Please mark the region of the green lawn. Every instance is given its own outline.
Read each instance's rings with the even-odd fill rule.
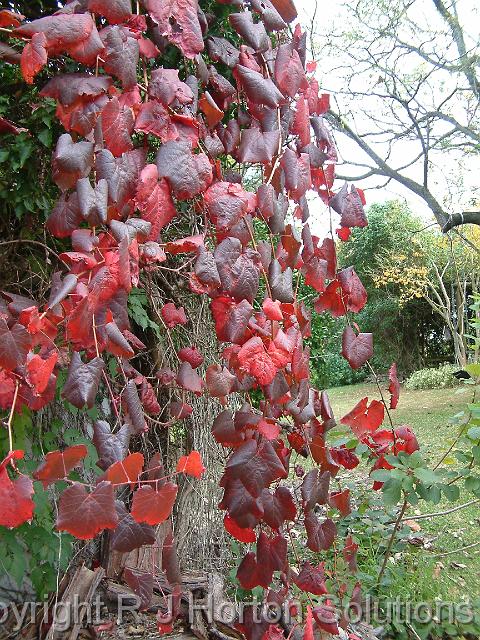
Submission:
[[[421,528],[419,535],[431,541],[431,550],[420,553],[412,548],[416,563],[425,562],[425,575],[432,576],[432,564],[436,569],[433,574],[438,581],[433,591],[443,599],[457,599],[463,596],[480,597],[480,546],[471,550],[440,557],[436,556],[479,541],[480,503],[461,511],[438,518],[418,521]],[[413,428],[426,458],[435,463],[448,448],[455,437],[456,427],[451,426],[448,421],[450,417],[465,409],[465,405],[471,401],[471,388],[461,386],[454,389],[443,389],[423,391],[411,391],[402,389],[398,408],[391,413],[395,425],[407,424]],[[329,390],[330,400],[337,420],[350,411],[357,402],[364,397],[380,399],[377,387],[369,383],[336,388]],[[410,513],[414,515],[445,510],[452,507],[452,503],[443,502],[438,505],[422,504],[421,511],[410,508]],[[472,499],[471,493],[460,497],[460,502],[467,502]],[[421,565],[417,574],[422,575]]]

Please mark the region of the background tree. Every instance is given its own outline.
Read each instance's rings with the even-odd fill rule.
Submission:
[[[336,77],[335,103],[328,115],[328,119],[337,132],[345,166],[342,172],[345,179],[359,181],[370,179],[370,186],[377,178],[377,186],[397,182],[424,201],[441,227],[449,228],[462,222],[460,215],[450,220],[450,215],[470,209],[475,190],[463,183],[472,158],[477,155],[480,141],[479,101],[480,95],[479,84],[480,57],[477,10],[472,3],[458,3],[454,0],[396,0],[389,2],[382,0],[361,0],[344,5],[345,16],[322,31],[322,48],[318,55],[322,78]],[[464,220],[480,222],[480,214],[465,215]]]

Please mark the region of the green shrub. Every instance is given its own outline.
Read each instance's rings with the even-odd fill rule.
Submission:
[[[365,367],[357,371],[353,371],[345,359],[338,353],[327,353],[312,359],[312,379],[318,388],[324,389],[358,383],[364,381],[367,377],[368,371]]]
[[[440,388],[444,388],[456,386],[459,382],[453,375],[458,369],[458,367],[452,364],[445,364],[437,368],[427,368],[414,372],[406,382],[406,388],[412,390],[422,390]]]

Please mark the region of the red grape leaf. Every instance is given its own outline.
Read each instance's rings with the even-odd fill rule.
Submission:
[[[343,551],[343,556],[348,565],[349,569],[353,574],[358,570],[357,563],[357,553],[359,545],[354,542],[352,537],[350,534],[345,541],[345,545]]]
[[[360,438],[367,432],[374,432],[382,425],[384,418],[384,403],[373,399],[368,407],[368,397],[365,397],[346,415],[341,419],[341,423],[349,426],[357,437]]]
[[[212,313],[215,323],[217,336],[220,341],[239,344],[243,344],[249,321],[253,314],[253,307],[246,299],[238,304],[230,298],[224,297],[218,297],[212,301],[211,306]]]
[[[311,511],[317,505],[323,505],[327,503],[331,474],[327,471],[321,473],[319,469],[315,468],[308,472],[305,476],[302,484],[301,491],[305,511]]]
[[[35,33],[30,42],[26,44],[22,52],[20,64],[21,68],[21,72],[24,79],[28,84],[33,84],[34,78],[43,68],[47,64],[48,58],[46,47],[47,45],[47,39],[43,33]]]
[[[109,482],[104,482],[99,483],[91,493],[87,493],[85,486],[79,483],[75,483],[69,487],[60,495],[58,516],[56,526],[59,531],[65,531],[82,540],[91,539],[105,529],[114,529],[118,523],[118,518],[115,508],[113,485]]]
[[[20,473],[17,478],[12,481],[9,476],[7,470],[7,466],[11,459],[17,457],[14,451],[0,464],[0,525],[10,528],[15,528],[26,522],[31,520],[33,516],[35,505],[32,499],[34,491],[32,479]],[[24,457],[20,455],[18,457]]]
[[[260,73],[245,66],[239,64],[235,67],[235,71],[246,94],[249,100],[256,104],[262,104],[275,109],[279,106],[284,99],[282,94],[271,79],[267,79]]]
[[[396,409],[398,404],[400,393],[400,384],[397,375],[397,366],[394,362],[389,369],[389,385],[388,389],[391,395],[390,405],[390,409]]]
[[[140,400],[135,380],[129,380],[129,381],[122,395],[122,400],[126,406],[128,417],[127,421],[133,433],[137,435],[144,433],[147,429],[142,404]]]
[[[157,153],[156,161],[159,177],[165,177],[177,199],[182,200],[191,198],[205,191],[212,181],[212,168],[208,158],[204,153],[193,154],[189,142],[180,140],[181,141],[170,141],[162,145]]]
[[[140,131],[146,133],[150,133],[160,139],[164,143],[170,141],[179,139],[179,132],[172,119],[167,109],[161,104],[155,100],[150,101],[142,104],[135,121],[135,131]]]
[[[337,533],[336,524],[329,518],[325,519],[321,524],[314,512],[310,511],[305,517],[305,526],[307,534],[307,545],[310,550],[315,552],[326,551],[332,546]]]
[[[252,13],[247,10],[240,13],[234,13],[230,14],[229,19],[230,23],[235,30],[248,45],[258,53],[263,53],[271,48],[271,42],[269,37],[262,22],[254,22]]]
[[[313,616],[315,620],[317,626],[322,630],[334,636],[338,636],[339,632],[335,612],[329,605],[318,605],[313,610]]]
[[[79,352],[74,352],[71,361],[68,372],[66,381],[62,391],[62,397],[76,407],[82,409],[85,405],[89,408],[93,408],[104,366],[104,362],[101,358],[97,357],[87,363],[83,364]]]
[[[228,369],[219,365],[211,365],[207,368],[206,375],[206,386],[211,397],[224,398],[232,392],[236,381],[236,377],[232,375]]]
[[[252,0],[251,4],[254,11],[258,12],[261,16],[263,22],[267,30],[270,31],[282,30],[287,27],[286,23],[280,14],[270,0]]]
[[[257,265],[259,262],[259,254],[250,248],[243,249],[242,244],[238,238],[228,237],[217,245],[214,255],[223,290],[236,300],[241,301],[245,299],[251,302],[255,299],[259,284],[259,270]]]
[[[341,217],[340,223],[342,227],[364,227],[368,225],[360,195],[353,184],[350,188],[346,182],[339,192],[331,198],[329,204],[333,210],[337,212]]]
[[[53,179],[58,186],[64,191],[70,188],[75,188],[78,179],[88,177],[93,165],[94,155],[94,143],[85,141],[74,143],[70,134],[66,133],[59,137],[52,161]]]
[[[352,369],[360,369],[373,355],[373,337],[371,333],[362,333],[356,334],[350,326],[347,326],[344,331],[342,339],[342,355],[349,363]]]
[[[78,227],[83,220],[79,206],[77,193],[73,192],[69,198],[65,192],[61,195],[52,212],[46,222],[46,226],[49,232],[56,237],[63,238],[70,236],[74,230],[78,229]]]
[[[144,522],[151,525],[157,525],[164,521],[170,516],[177,493],[178,487],[174,484],[169,482],[161,486],[157,492],[151,486],[147,485],[142,486],[134,493],[131,512],[132,516],[136,522],[140,523]]]
[[[189,362],[183,362],[180,366],[177,376],[177,383],[180,387],[197,395],[201,395],[203,390],[204,382],[192,367]]]
[[[114,96],[106,105],[102,111],[101,120],[102,133],[106,148],[110,150],[115,157],[119,157],[125,152],[130,151],[133,147],[133,143],[130,136],[133,130],[134,124],[134,119],[131,109],[120,105],[118,98]]]
[[[239,479],[250,494],[255,497],[260,497],[263,491],[275,480],[288,477],[283,462],[271,442],[262,438],[259,442],[252,440],[248,440],[238,448],[228,460],[222,480],[222,487],[224,482]],[[230,509],[230,515],[233,515]]]
[[[287,43],[279,46],[275,60],[275,70],[274,74],[276,83],[284,95],[293,99],[300,89],[305,90],[308,86],[302,63],[299,55],[292,43]]]
[[[204,360],[202,355],[196,347],[192,346],[183,348],[178,351],[178,356],[182,362],[189,362],[192,368],[196,368],[202,364]]]
[[[80,464],[80,462],[87,456],[88,450],[84,444],[69,447],[63,451],[56,451],[47,453],[44,460],[33,474],[34,479],[42,481],[44,488],[53,482],[68,477],[69,472]]]
[[[294,521],[297,513],[296,507],[291,493],[289,489],[285,487],[277,487],[273,494],[266,488],[261,495],[264,512],[263,519],[272,529],[279,529],[283,525],[285,521]]]
[[[367,300],[367,293],[362,283],[356,273],[353,267],[349,267],[338,271],[337,278],[342,288],[342,295],[345,307],[349,311],[357,313],[365,307]]]
[[[4,318],[0,316],[0,366],[8,370],[13,370],[22,365],[25,361],[31,345],[31,337],[25,328],[20,324],[16,323],[10,329]]]
[[[108,423],[102,420],[98,420],[94,422],[94,428],[93,443],[97,451],[99,458],[97,464],[104,471],[116,462],[124,459],[127,453],[130,437],[130,431],[126,425],[122,426],[119,431],[113,434]]]
[[[199,234],[197,235],[191,236],[183,238],[169,242],[165,245],[165,251],[170,254],[175,255],[182,253],[197,253],[203,247],[204,241],[204,236]]]
[[[238,360],[243,370],[247,373],[255,377],[258,383],[262,385],[268,385],[273,381],[277,373],[278,368],[266,350],[262,340],[259,336],[254,336],[243,345],[238,355]]]
[[[0,27],[18,27],[25,18],[22,14],[17,13],[7,9],[0,9]]]
[[[349,488],[344,490],[331,493],[329,500],[329,504],[339,510],[342,516],[346,516],[351,513],[350,500],[350,492]]]
[[[103,66],[106,72],[118,78],[121,82],[124,89],[131,89],[135,87],[137,82],[137,66],[139,58],[139,44],[132,31],[123,26],[110,26],[103,29],[100,34],[105,49],[101,57],[105,60]]]
[[[257,128],[250,128],[242,130],[240,146],[238,150],[238,160],[243,163],[262,163],[266,164],[271,162],[273,158],[278,152],[280,139],[280,133],[278,130],[263,132]]]
[[[178,310],[173,303],[167,303],[162,307],[161,311],[161,315],[163,320],[165,324],[168,329],[172,329],[178,325],[185,325],[188,321],[185,314],[184,308],[179,306]]]
[[[149,97],[159,101],[165,107],[191,104],[194,99],[194,95],[190,86],[180,80],[178,74],[178,69],[168,69],[160,68],[152,71],[150,82],[148,86]]]
[[[158,25],[161,34],[166,37],[173,44],[179,47],[185,57],[192,59],[203,50],[204,46],[202,30],[200,24],[198,14],[198,0],[145,0],[145,7],[150,16]]]
[[[128,586],[132,589],[139,599],[139,611],[145,611],[149,606],[153,596],[153,575],[150,573],[144,573],[134,572],[126,566],[123,572],[123,577]]]
[[[186,456],[182,456],[179,460],[177,464],[176,471],[182,473],[192,476],[200,479],[206,469],[203,464],[201,457],[198,451],[193,451]]]
[[[225,182],[216,182],[206,192],[204,196],[204,200],[208,213],[210,219],[219,231],[227,231],[237,224],[246,213],[252,212],[255,206],[255,200],[253,194],[247,193],[240,184]]]
[[[97,180],[106,179],[108,186],[109,201],[114,203],[120,211],[127,202],[135,196],[137,186],[140,174],[145,164],[145,152],[141,149],[136,149],[122,155],[120,158],[115,158],[109,150],[103,150],[98,153],[96,157]]]
[[[151,229],[148,239],[154,241],[158,241],[160,232],[177,214],[167,183],[165,179],[158,180],[158,171],[156,165],[152,164],[148,164],[142,170],[137,188],[135,199],[136,206],[142,212],[142,219],[151,223]]]
[[[151,525],[138,523],[134,520],[121,501],[117,500],[115,503],[116,510],[118,517],[118,524],[114,531],[110,534],[110,547],[114,550],[123,553],[127,553],[145,545],[149,546],[155,544],[156,539],[155,532]]]
[[[92,17],[88,12],[84,14],[60,14],[47,16],[24,24],[15,29],[14,33],[19,36],[32,37],[37,33],[43,33],[47,40],[47,46],[52,49],[57,53],[88,39],[94,27],[94,23]]]
[[[312,566],[309,562],[305,562],[302,567],[300,572],[294,581],[298,588],[306,592],[316,595],[323,595],[329,593],[325,583],[325,578],[324,563],[320,563],[317,567]]]
[[[131,10],[131,0],[88,0],[88,10],[92,13],[97,13],[105,17],[110,24],[122,23],[128,20],[132,13]]]
[[[251,543],[256,542],[256,536],[255,531],[251,528],[242,528],[237,525],[235,521],[227,513],[224,518],[224,525],[227,532],[231,535],[237,540],[244,543]]]
[[[109,467],[103,477],[101,478],[109,481],[114,485],[130,484],[132,488],[137,481],[143,469],[144,463],[144,458],[142,454],[138,452],[129,455],[124,459],[116,462]]]

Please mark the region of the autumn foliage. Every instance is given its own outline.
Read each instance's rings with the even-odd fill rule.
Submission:
[[[338,270],[334,238],[318,239],[310,232],[307,194],[313,190],[340,216],[339,238],[347,241],[350,229],[367,225],[361,193],[350,185],[333,192],[336,150],[324,118],[329,97],[319,92],[314,65],[306,64],[306,37],[298,24],[291,37],[286,23],[294,18],[288,3],[251,0],[252,11],[233,1],[228,21],[238,36],[239,47],[209,30],[209,20],[194,0],[143,0],[134,14],[129,0],[71,0],[55,14],[27,23],[20,16],[2,11],[2,24],[12,28],[12,37],[23,39],[20,70],[29,84],[53,58],[74,60],[76,71],[61,70],[41,88],[41,95],[57,101],[57,116],[65,131],[58,139],[52,161],[52,176],[59,189],[58,201],[45,224],[50,235],[70,239],[71,249],[59,255],[65,269],[54,275],[49,300],[37,304],[12,292],[0,304],[0,406],[9,413],[10,453],[0,466],[0,524],[12,528],[33,518],[33,481],[16,468],[23,453],[16,450],[11,417],[25,405],[36,412],[54,399],[59,370],[68,369],[61,396],[79,409],[92,408],[101,396],[109,397],[116,423],[95,422],[93,441],[98,453],[99,474],[93,486],[72,480],[60,496],[57,529],[87,540],[108,529],[112,548],[124,552],[155,541],[154,526],[170,518],[177,492],[176,473],[201,478],[204,468],[197,451],[181,458],[174,473],[165,472],[159,453],[150,460],[130,448],[136,437],[148,431],[151,416],[163,411],[151,382],[135,368],[135,358],[145,347],[131,331],[126,304],[132,287],[142,287],[142,273],[155,273],[174,256],[189,265],[189,287],[195,295],[208,297],[218,340],[218,359],[201,372],[204,356],[195,345],[180,350],[177,371],[158,371],[159,385],[176,385],[183,400],[171,406],[167,425],[190,414],[189,394],[211,396],[220,408],[212,427],[213,438],[230,452],[221,481],[226,530],[239,541],[257,545],[244,556],[237,573],[242,588],[269,588],[270,597],[288,601],[292,584],[309,595],[326,593],[324,567],[303,563],[298,572],[289,566],[290,523],[305,523],[308,549],[317,553],[335,546],[354,574],[356,546],[352,539],[337,540],[337,520],[349,512],[349,491],[332,482],[341,468],[353,469],[359,461],[350,449],[328,446],[327,433],[336,423],[326,394],[310,387],[309,352],[304,342],[310,335],[310,313],[297,295],[300,278],[318,293],[315,310],[345,318],[342,353],[353,369],[362,367],[373,354],[373,340],[351,320],[367,303],[366,291],[352,268]],[[382,430],[385,404],[365,398],[341,421],[371,448],[375,469],[386,465],[387,452],[417,445],[411,432]],[[81,445],[49,453],[32,477],[46,485],[68,477],[83,461],[87,450]],[[163,242],[161,233],[179,215],[197,215],[204,221],[201,234]],[[290,475],[292,451],[313,460],[313,469],[304,475],[299,496],[280,483]],[[165,332],[190,322],[183,309],[169,301],[160,311]],[[315,626],[337,634],[337,622],[309,609],[305,638]],[[256,192],[246,190],[238,167],[256,166],[262,181]],[[162,67],[162,57],[174,46],[185,56],[180,70]],[[122,387],[110,380],[104,357],[108,354],[115,357],[125,380]],[[174,550],[163,560],[167,578],[180,593]],[[228,405],[231,393],[245,396],[244,406],[234,412]],[[258,638],[268,631],[268,624],[259,636],[253,621],[242,628],[248,638]],[[396,371],[391,369],[392,409],[399,399]],[[258,225],[268,230],[268,239],[257,239]],[[120,488],[131,491],[126,503],[118,499]],[[347,597],[358,598],[359,584]]]

